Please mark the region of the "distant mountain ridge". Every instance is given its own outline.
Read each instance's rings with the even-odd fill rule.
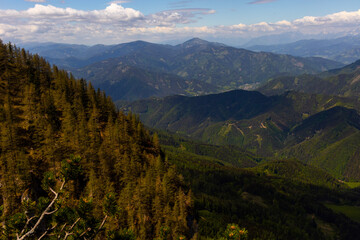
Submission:
[[[108,94],[115,97],[115,100],[119,100],[115,96],[121,96],[121,100],[133,100],[155,96],[161,97],[178,94],[185,95],[198,95],[211,92],[215,92],[219,91],[216,87],[206,83],[198,81],[188,81],[176,75],[167,73],[155,72],[112,61],[103,60],[101,65],[97,64],[92,64],[82,70],[87,71],[86,79],[96,86],[99,87]],[[103,81],[102,79],[107,79],[107,81]]]
[[[265,45],[255,45],[247,47],[247,49],[255,51],[260,51],[271,52],[281,54],[289,54],[295,56],[305,57],[316,56],[321,57],[348,64],[360,59],[360,34],[355,36],[348,36],[334,39],[316,40],[315,39],[303,40],[285,44]]]
[[[220,43],[214,43],[195,38],[175,46],[158,44],[139,41],[110,46],[98,45],[91,47],[85,47],[81,45],[54,45],[35,48],[29,51],[35,50],[55,64],[68,69],[77,77],[81,77],[92,81],[95,87],[117,89],[133,89],[137,87],[139,82],[146,82],[144,91],[140,94],[135,95],[131,92],[113,92],[109,93],[114,100],[125,99],[146,98],[150,96],[164,96],[165,92],[172,94],[197,95],[248,87],[265,81],[272,77],[283,75],[293,75],[317,73],[342,66],[342,64],[332,61],[319,58],[302,58],[270,53],[258,53],[247,50],[230,47]],[[145,78],[131,78],[121,74],[117,78],[118,72],[116,66],[130,66],[138,72],[151,72],[157,74],[148,74]],[[162,91],[153,87],[164,78],[171,82],[167,86],[175,86],[181,77],[187,84],[179,84],[180,88],[175,88],[171,90]]]
[[[345,97],[352,97],[356,98],[360,96],[360,60],[341,68],[327,71],[317,75],[284,76],[273,79],[257,89],[259,91],[267,95],[272,95],[281,94],[287,91],[298,91],[308,93],[313,93],[329,95],[335,95]]]

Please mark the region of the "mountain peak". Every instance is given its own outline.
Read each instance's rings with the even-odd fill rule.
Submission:
[[[193,38],[183,43],[178,45],[179,46],[183,47],[188,48],[196,46],[210,46],[208,45],[215,46],[228,46],[226,45],[221,43],[215,42],[211,42],[198,38]]]
[[[193,38],[179,45],[182,47],[186,48],[190,48],[196,46],[201,46],[208,45],[211,43],[207,41],[199,38]]]
[[[183,43],[176,46],[182,48],[188,49],[186,48],[200,47],[205,48],[209,46],[227,46],[224,44],[215,42],[211,42],[198,38],[193,38]]]
[[[202,44],[206,44],[211,43],[207,41],[199,38],[194,37],[196,38],[189,39],[188,41],[184,42],[185,43],[191,43]]]

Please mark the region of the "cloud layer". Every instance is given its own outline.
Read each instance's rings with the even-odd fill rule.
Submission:
[[[0,38],[11,39],[17,39],[23,41],[48,41],[93,44],[100,43],[111,44],[141,39],[155,42],[176,39],[184,39],[195,36],[211,39],[222,38],[252,38],[265,35],[278,34],[289,32],[297,32],[303,34],[335,34],[360,33],[359,23],[360,19],[360,10],[352,12],[340,12],[320,17],[308,16],[292,21],[281,21],[273,23],[263,22],[249,25],[241,24],[226,26],[215,26],[189,27],[188,24],[196,22],[200,18],[216,12],[211,9],[199,8],[177,9],[146,15],[137,10],[130,8],[125,8],[114,1],[107,8],[100,10],[86,11],[69,8],[60,8],[50,5],[37,4],[33,7],[23,11],[11,10],[0,10]],[[260,0],[252,3],[268,2],[272,0]]]

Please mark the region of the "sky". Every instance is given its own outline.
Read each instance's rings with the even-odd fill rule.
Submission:
[[[194,37],[236,45],[241,45],[252,39],[264,39],[268,36],[277,35],[277,39],[298,38],[331,38],[360,34],[360,0],[190,0],[67,0],[0,0],[0,37],[3,41],[22,42],[54,42],[92,45],[97,44],[115,44],[139,40],[159,43],[172,42],[180,42]]]

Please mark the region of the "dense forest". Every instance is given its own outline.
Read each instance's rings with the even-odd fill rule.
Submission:
[[[53,66],[37,55],[32,55],[10,44],[0,43],[0,123],[1,135],[0,158],[0,205],[1,239],[158,239],[190,238],[194,233],[191,194],[174,167],[169,164],[161,153],[157,138],[150,135],[135,115],[131,114],[125,115],[117,110],[110,98],[81,79],[77,80],[70,74]]]
[[[273,158],[263,158],[234,146],[226,146],[206,144],[168,132],[156,130],[159,136],[160,143],[170,161],[176,165],[193,192],[193,198],[200,239],[220,239],[228,223],[235,223],[248,229],[248,239],[300,239],[357,239],[360,228],[359,217],[360,192],[358,188],[351,189],[345,184],[323,170],[301,162],[295,159],[277,160]],[[340,207],[342,211],[337,211]]]

